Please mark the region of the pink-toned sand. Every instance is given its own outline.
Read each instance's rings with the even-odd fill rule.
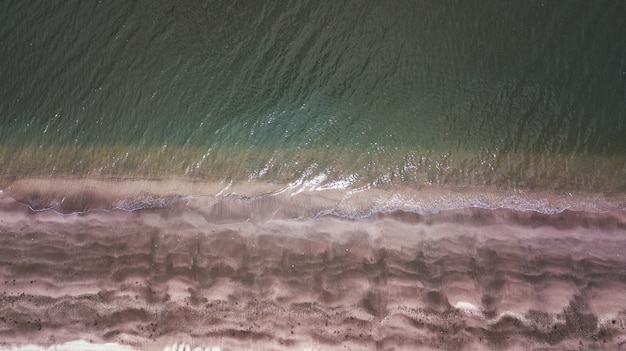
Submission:
[[[414,350],[419,349],[479,350],[496,349],[624,349],[626,342],[626,218],[621,195],[608,195],[481,193],[456,188],[444,193],[431,189],[401,193],[406,203],[438,211],[407,212],[400,206],[387,212],[382,206],[399,194],[365,193],[348,198],[337,191],[313,192],[267,184],[232,185],[226,188],[207,183],[117,181],[56,179],[17,181],[0,193],[0,348],[32,344],[47,346],[80,339],[96,343],[117,343],[145,350],[159,350],[178,341],[191,346],[220,345],[221,350],[340,349]],[[520,199],[545,209],[567,206],[571,209],[553,214],[510,209]],[[460,206],[446,210],[442,205],[455,203],[483,201],[484,207]],[[487,202],[510,204],[494,210]]]

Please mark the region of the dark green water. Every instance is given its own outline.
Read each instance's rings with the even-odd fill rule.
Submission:
[[[339,186],[403,184],[420,186],[425,184],[613,192],[626,190],[626,5],[621,1],[394,1],[168,1],[3,1],[0,6],[0,173],[6,178],[36,175],[76,175],[140,177],[186,176],[195,179],[292,181],[322,177],[320,181]]]

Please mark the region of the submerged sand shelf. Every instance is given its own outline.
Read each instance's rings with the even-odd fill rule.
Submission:
[[[215,214],[184,206],[127,211],[98,211],[65,215],[50,211],[33,211],[5,196],[0,205],[0,346],[9,347],[29,344],[54,345],[81,339],[96,343],[117,343],[143,350],[161,350],[176,342],[185,342],[192,348],[218,344],[221,350],[258,349],[263,350],[322,349],[467,349],[623,349],[626,339],[626,216],[622,211],[607,213],[566,212],[555,214],[505,210],[463,209],[428,215],[398,212],[357,219],[323,216],[307,219],[279,219],[214,221]]]
[[[378,186],[395,185],[421,185],[475,187],[485,186],[507,189],[553,189],[566,192],[603,192],[626,191],[626,155],[616,154],[540,152],[503,152],[497,149],[459,150],[458,146],[436,150],[407,147],[385,147],[372,145],[370,150],[355,150],[353,145],[322,145],[302,147],[246,145],[216,145],[204,147],[172,144],[144,145],[117,144],[113,145],[60,145],[44,143],[36,145],[0,145],[0,187],[6,187],[12,180],[35,176],[60,178],[65,177],[87,176],[91,178],[124,178],[161,179],[175,177],[191,180],[209,181],[231,180],[237,182],[249,181],[289,183],[300,181],[313,181],[322,176],[326,183],[346,183],[358,186],[370,184]]]

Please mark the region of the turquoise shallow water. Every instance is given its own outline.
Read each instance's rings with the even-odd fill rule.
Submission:
[[[0,7],[0,138],[2,173],[5,178],[33,175],[76,175],[137,177],[186,176],[196,179],[257,179],[285,182],[322,175],[333,184],[492,186],[496,187],[616,192],[626,188],[626,45],[625,5],[620,1],[484,2],[475,5],[461,2],[399,1],[388,4],[371,1],[290,1],[250,2],[194,1],[183,4],[173,1],[120,1],[98,2],[68,1],[5,2]]]

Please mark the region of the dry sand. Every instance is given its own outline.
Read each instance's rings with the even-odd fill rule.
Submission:
[[[128,346],[142,350],[159,350],[183,343],[190,348],[219,346],[220,350],[345,349],[399,350],[586,349],[619,350],[626,348],[626,211],[618,208],[607,212],[566,210],[559,213],[466,207],[419,214],[403,211],[378,212],[362,218],[344,218],[334,211],[324,215],[323,209],[345,207],[361,214],[372,207],[355,200],[348,205],[332,191],[321,197],[269,185],[262,192],[256,184],[237,191],[190,183],[188,189],[160,187],[144,183],[58,180],[15,184],[0,195],[0,347],[9,348],[33,344],[46,347],[79,340],[112,347]],[[620,197],[600,196],[603,205],[620,206]],[[271,197],[254,197],[263,192],[275,192]],[[72,201],[62,199],[74,187]],[[578,206],[599,206],[580,200]],[[554,205],[554,197],[540,204]],[[563,202],[571,195],[555,198]]]

